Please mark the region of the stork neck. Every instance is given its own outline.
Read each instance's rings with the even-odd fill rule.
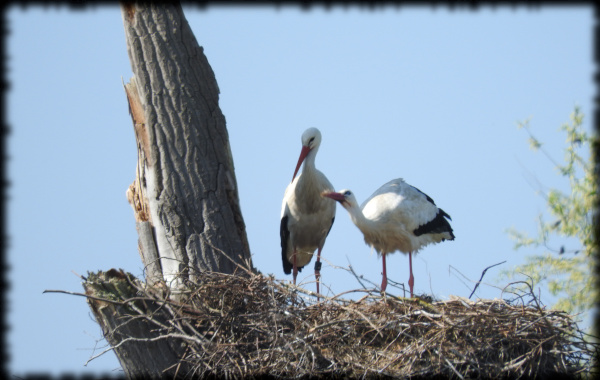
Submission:
[[[322,190],[318,180],[317,171],[315,165],[315,158],[314,151],[311,151],[306,157],[303,164],[302,172],[297,184],[299,191],[306,194],[311,193],[311,194],[316,192],[318,193]]]
[[[351,207],[348,211],[353,222],[363,233],[372,231],[373,226],[373,222],[364,216],[362,210],[358,207]]]
[[[314,176],[316,168],[315,163],[316,155],[318,148],[313,148],[307,155],[304,161],[303,167],[302,170],[303,175],[306,176],[308,172]]]

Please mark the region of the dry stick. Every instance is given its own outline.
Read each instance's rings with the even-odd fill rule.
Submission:
[[[197,343],[202,346],[202,342],[197,338],[182,334],[170,333],[172,334],[161,335],[156,337],[150,338],[139,338],[129,337],[124,339],[113,347],[109,347],[102,352],[88,359],[84,365],[85,366],[93,360],[101,356],[107,352],[115,349],[127,342],[133,341],[138,342],[151,342],[156,341],[162,339],[173,338],[177,338],[190,341]]]
[[[531,295],[539,311],[543,311],[539,301],[537,297],[535,295],[533,281],[532,277],[524,273],[520,273],[523,275],[527,277],[531,280],[531,283],[529,283],[525,281],[524,282],[527,286],[529,288],[529,292]]]
[[[349,263],[348,268],[355,278],[360,284],[364,289],[368,289],[367,288],[362,282],[359,277],[354,270],[352,266],[349,261]]]
[[[503,262],[495,264],[484,269],[479,280],[476,284],[472,292],[469,297],[469,299],[471,298],[481,282],[487,270],[491,268],[502,264],[506,262],[507,261],[503,261]]]
[[[124,306],[134,301],[146,301],[157,302],[170,303],[178,306],[178,303],[168,300],[161,300],[156,298],[150,297],[144,297],[140,296],[119,300],[113,300],[106,298],[98,297],[82,293],[68,291],[62,290],[44,290],[42,294],[49,293],[59,293],[63,294],[79,296],[95,300],[114,304]]]
[[[81,279],[85,281],[87,280],[84,276],[80,275],[73,270],[71,270],[71,272]]]
[[[451,275],[452,271],[453,270],[465,279],[472,283],[473,283],[473,281],[462,273],[456,268],[451,265],[449,265],[448,270],[449,276]],[[463,284],[467,288],[469,288],[469,286],[462,280],[457,276],[457,277]]]
[[[390,285],[399,289],[401,289],[404,294],[405,295],[406,295],[406,291],[405,284],[402,282],[397,282],[393,280],[388,277],[387,280],[388,281],[388,285]]]
[[[246,261],[247,268],[236,262],[232,259],[229,255],[219,248],[215,246],[203,235],[202,236],[202,237],[205,243],[222,254],[229,260],[239,268],[241,269],[250,275],[254,275],[255,274],[250,267],[250,265],[249,261]]]
[[[360,326],[358,333],[362,330],[363,326],[370,326],[364,323],[370,319],[375,322],[376,328],[371,331],[376,335],[379,331],[387,338],[392,333],[397,337],[382,351],[378,347],[373,348],[373,352],[383,352],[384,355],[395,341],[400,342],[400,338],[404,341],[413,335],[407,333],[402,327],[396,327],[392,324],[388,323],[384,326],[380,326],[373,318],[373,313],[377,314],[377,309],[373,311],[368,307],[355,309],[354,307],[342,308],[338,309],[336,304],[336,309],[334,309],[329,317],[317,312],[312,313],[310,320],[303,320],[302,311],[296,312],[292,310],[284,314],[291,314],[293,318],[288,319],[297,329],[289,333],[298,338],[288,347],[296,359],[305,370],[310,372],[317,371],[321,371],[321,369],[315,367],[316,351],[312,351],[315,346],[310,346],[309,339],[323,338],[324,334],[332,334],[340,331],[337,326],[344,326],[346,323],[354,321]],[[185,335],[189,335],[188,330],[193,333],[190,335],[196,339],[189,342],[189,346],[193,351],[198,350],[199,354],[189,357],[189,360],[198,360],[193,370],[198,374],[204,374],[208,373],[208,368],[212,368],[208,363],[213,363],[215,367],[214,371],[219,371],[230,376],[247,375],[251,373],[256,373],[256,368],[251,364],[256,364],[260,357],[253,357],[254,362],[250,362],[248,357],[237,351],[226,351],[218,350],[211,357],[207,359],[207,354],[210,355],[211,350],[202,352],[202,342],[204,331],[199,331],[195,328],[204,328],[201,326],[189,326],[186,318],[193,318],[189,320],[193,324],[193,319],[199,314],[188,315],[188,308],[192,308],[195,300],[187,308],[181,303],[164,301],[162,306],[163,310],[173,315],[173,320],[176,330],[169,336],[177,341],[181,339],[181,332],[186,331]],[[479,302],[469,305],[466,316],[461,303],[448,302],[445,309],[439,304],[434,305],[441,310],[436,310],[435,314],[446,311],[450,313],[449,317],[454,318],[459,318],[455,323],[456,329],[461,329],[463,325],[467,328],[472,325],[475,317],[479,316],[479,310],[490,312],[491,311],[500,322],[505,324],[514,319],[513,316],[517,317],[521,316],[525,318],[516,325],[519,329],[516,334],[508,334],[508,338],[503,338],[502,342],[506,339],[510,344],[509,339],[542,339],[539,344],[535,344],[534,350],[541,350],[542,345],[548,339],[543,336],[539,337],[538,334],[534,336],[522,335],[530,331],[539,331],[539,327],[543,327],[539,317],[540,313],[549,317],[548,321],[557,321],[566,324],[570,323],[564,315],[553,313],[549,314],[535,306],[535,299],[532,303],[534,307],[525,309],[504,307],[505,302]],[[289,296],[289,291],[294,290],[294,286],[281,286],[278,281],[270,278],[265,278],[263,284],[261,275],[256,274],[249,278],[245,278],[239,282],[242,287],[240,291],[253,295],[254,289],[262,289],[263,286],[268,286],[266,293],[270,300],[276,301],[275,295],[278,290],[282,290],[285,296]],[[514,374],[523,374],[523,371],[530,371],[535,367],[535,363],[532,364],[531,358],[533,354],[528,354],[531,356],[520,356],[510,361],[513,356],[508,356],[501,368],[509,375]],[[394,319],[404,313],[408,321],[417,321],[419,326],[429,326],[432,321],[428,318],[434,309],[430,309],[428,303],[426,309],[418,313],[414,310],[426,305],[423,303],[411,303],[408,308],[413,312],[408,312],[394,311]],[[289,344],[283,345],[280,344],[281,339],[293,338],[286,334],[284,330],[277,327],[279,324],[279,318],[275,318],[272,323],[267,323],[267,326],[259,326],[257,330],[252,328],[252,323],[249,330],[263,332],[268,335],[267,339],[277,339],[273,342],[273,346],[285,348]],[[468,377],[473,372],[469,365],[465,368],[462,361],[458,360],[454,357],[458,353],[451,350],[452,356],[443,357],[441,364],[445,371],[449,371],[452,375]],[[211,289],[221,289],[237,277],[233,275],[225,275],[221,273],[206,272],[207,293],[217,297],[219,295]],[[394,358],[392,354],[390,363],[374,361],[366,366],[356,363],[348,363],[348,366],[352,366],[352,371],[357,371],[367,373],[365,374],[377,373],[373,366],[381,367],[381,365],[386,366],[378,372],[387,375],[386,371],[398,360],[407,357],[403,355]],[[434,320],[431,329],[435,328],[441,332],[434,334],[428,334],[422,338],[421,347],[430,347],[439,337],[443,338],[448,330],[443,328],[441,330],[437,327],[443,326],[436,324]],[[225,343],[228,334],[219,332],[218,330],[227,326],[219,326],[210,339],[211,342],[216,338],[219,345],[229,345],[229,343]],[[281,366],[282,363],[276,363],[277,367],[272,367],[273,373],[285,373],[285,368],[292,372],[290,364],[283,363],[284,367]],[[268,305],[265,304],[267,308],[264,320],[268,322],[272,319],[267,315],[278,314],[279,308],[273,309]],[[326,297],[326,301],[333,302],[340,302],[343,295],[348,293],[344,292],[332,297]],[[207,323],[212,326],[211,330],[215,329],[214,322],[218,319],[217,315],[207,315]],[[246,338],[250,336],[247,330],[237,343],[231,344],[247,345]],[[261,368],[268,369],[274,356],[271,352],[269,358],[269,363],[264,363]],[[130,302],[136,299],[149,300],[153,297],[136,297],[128,299]],[[566,360],[563,355],[570,355],[567,351],[561,352],[557,351],[557,355],[561,355],[560,359]],[[417,365],[415,362],[406,364],[405,368],[409,369]],[[255,313],[250,308],[247,312],[249,317],[263,312]],[[359,288],[353,292],[362,293],[367,293],[367,297],[369,292]],[[500,310],[492,309],[491,305],[498,305]],[[136,287],[143,286],[135,281],[132,281]],[[408,348],[413,349],[410,339],[406,344],[409,344]],[[416,342],[421,338],[416,336],[411,341]],[[269,327],[274,325],[275,329],[270,332],[268,331]],[[286,305],[287,300],[281,300],[282,305]],[[242,321],[241,326],[246,326],[247,321]],[[521,326],[526,326],[527,331],[522,331]],[[511,328],[510,332],[512,332],[513,323],[505,329]],[[337,313],[337,310],[344,310],[346,313]],[[194,291],[192,294],[198,296],[201,294]],[[304,347],[295,348],[297,344],[303,345]],[[479,334],[478,330],[470,333],[473,334]],[[238,286],[238,281],[233,282],[233,285]],[[439,322],[441,322],[436,315],[434,318]],[[232,365],[229,368],[225,367],[228,363]],[[61,293],[73,294],[73,293],[61,291]],[[561,327],[561,331],[568,328],[566,327]],[[160,299],[153,302],[161,303]],[[115,302],[114,303],[125,303],[125,301]],[[340,363],[341,369],[345,363]],[[259,297],[262,292],[255,294]],[[527,288],[532,292],[532,287]],[[80,293],[76,295],[86,296]],[[163,298],[163,295],[159,294],[157,295]],[[510,368],[504,369],[505,365]],[[127,277],[128,281],[133,279]],[[107,303],[113,300],[106,300]],[[357,310],[361,314],[356,314]],[[304,326],[309,327],[304,330]],[[261,351],[257,347],[257,352]],[[264,351],[265,355],[269,351]],[[468,359],[469,363],[473,359]],[[390,377],[391,375],[395,372],[390,372]],[[179,315],[183,312],[185,315]],[[477,365],[475,361],[472,364]],[[225,356],[220,357],[223,353]],[[513,335],[521,335],[516,337]],[[298,322],[302,323],[300,326]]]
[[[456,375],[462,380],[464,380],[464,378],[456,369],[449,360],[445,357],[444,358],[445,362],[446,362]]]
[[[334,301],[336,300],[340,302],[351,303],[353,303],[354,301],[341,298],[343,295],[351,293],[367,293],[366,295],[361,298],[361,300],[367,297],[373,293],[371,290],[365,289],[354,289],[342,292],[330,297],[328,297],[327,301]],[[355,302],[359,303],[360,301]]]
[[[48,293],[60,293],[64,294],[80,296],[95,300],[111,303],[119,305],[126,305],[127,300],[131,300],[134,298],[130,299],[121,301],[117,301],[99,297],[97,297],[86,294],[75,292],[60,290],[45,290],[44,289],[43,294]],[[135,299],[145,299],[142,297],[135,297]]]

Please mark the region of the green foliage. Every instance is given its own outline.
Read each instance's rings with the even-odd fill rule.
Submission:
[[[585,159],[581,155],[589,156],[592,139],[582,128],[584,114],[576,107],[568,122],[559,128],[565,133],[567,146],[565,150],[564,164],[557,164],[544,149],[542,143],[531,134],[528,120],[519,124],[519,128],[524,128],[529,135],[530,147],[535,151],[541,150],[554,164],[560,175],[569,180],[570,194],[553,189],[544,194],[552,221],[545,220],[543,216],[539,215],[537,236],[531,237],[514,229],[509,229],[508,233],[515,242],[515,249],[527,247],[544,248],[545,253],[527,256],[525,264],[518,266],[511,272],[502,273],[507,277],[517,277],[520,272],[531,277],[534,284],[545,284],[549,292],[559,299],[553,307],[572,313],[592,310],[597,294],[593,279],[593,252],[595,248],[592,237],[592,212],[596,195],[591,158]],[[557,238],[566,239],[570,242],[574,241],[577,246],[567,250],[564,245],[553,247],[550,242]]]

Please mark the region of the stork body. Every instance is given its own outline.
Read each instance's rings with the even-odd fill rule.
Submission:
[[[320,256],[327,236],[334,222],[336,203],[330,199],[322,197],[320,193],[333,191],[333,186],[322,172],[315,168],[315,159],[321,140],[321,134],[317,128],[309,128],[302,135],[302,149],[292,181],[286,188],[282,205],[280,230],[283,268],[285,274],[293,273],[293,280],[295,285],[298,271],[310,262],[316,249],[318,251],[315,266],[315,275],[317,283],[317,293],[319,293],[320,269],[321,265]],[[297,177],[296,175],[303,162],[304,164],[302,171]]]
[[[402,179],[395,179],[383,185],[376,191],[359,207],[355,197],[350,190],[343,190],[339,192],[327,192],[322,194],[339,202],[348,211],[353,222],[363,233],[365,242],[374,248],[382,258],[383,264],[383,277],[381,288],[384,292],[387,285],[386,260],[386,255],[398,251],[408,254],[410,271],[409,282],[411,297],[413,296],[414,277],[412,271],[412,254],[428,244],[455,239],[453,231],[447,219],[451,219],[448,214],[436,206],[432,198],[414,187],[408,184]]]

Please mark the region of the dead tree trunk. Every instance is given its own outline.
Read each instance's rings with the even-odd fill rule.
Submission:
[[[125,86],[135,128],[139,156],[136,180],[127,193],[136,213],[138,222],[151,222],[162,275],[168,286],[178,285],[206,270],[233,274],[237,264],[247,264],[250,260],[249,249],[239,203],[232,156],[224,117],[218,105],[219,91],[215,77],[183,14],[180,5],[129,5],[122,8],[128,51],[135,77]],[[155,263],[144,261],[148,268]]]
[[[219,89],[213,72],[194,36],[179,4],[164,3],[156,4],[136,3],[121,6],[128,52],[134,75],[125,86],[137,142],[138,158],[135,181],[126,192],[134,211],[139,237],[140,254],[146,270],[146,284],[169,294],[184,294],[187,283],[194,283],[204,271],[234,274],[239,267],[252,268],[251,258],[240,206],[232,156],[224,117],[219,107]],[[172,375],[186,373],[185,363],[177,362],[187,350],[184,331],[171,332],[169,336],[157,336],[156,330],[170,326],[160,313],[168,306],[146,299],[142,302],[120,302],[136,296],[130,276],[115,270],[89,275],[84,285],[90,306],[108,341],[114,349],[128,377]],[[122,300],[107,303],[99,299]]]

